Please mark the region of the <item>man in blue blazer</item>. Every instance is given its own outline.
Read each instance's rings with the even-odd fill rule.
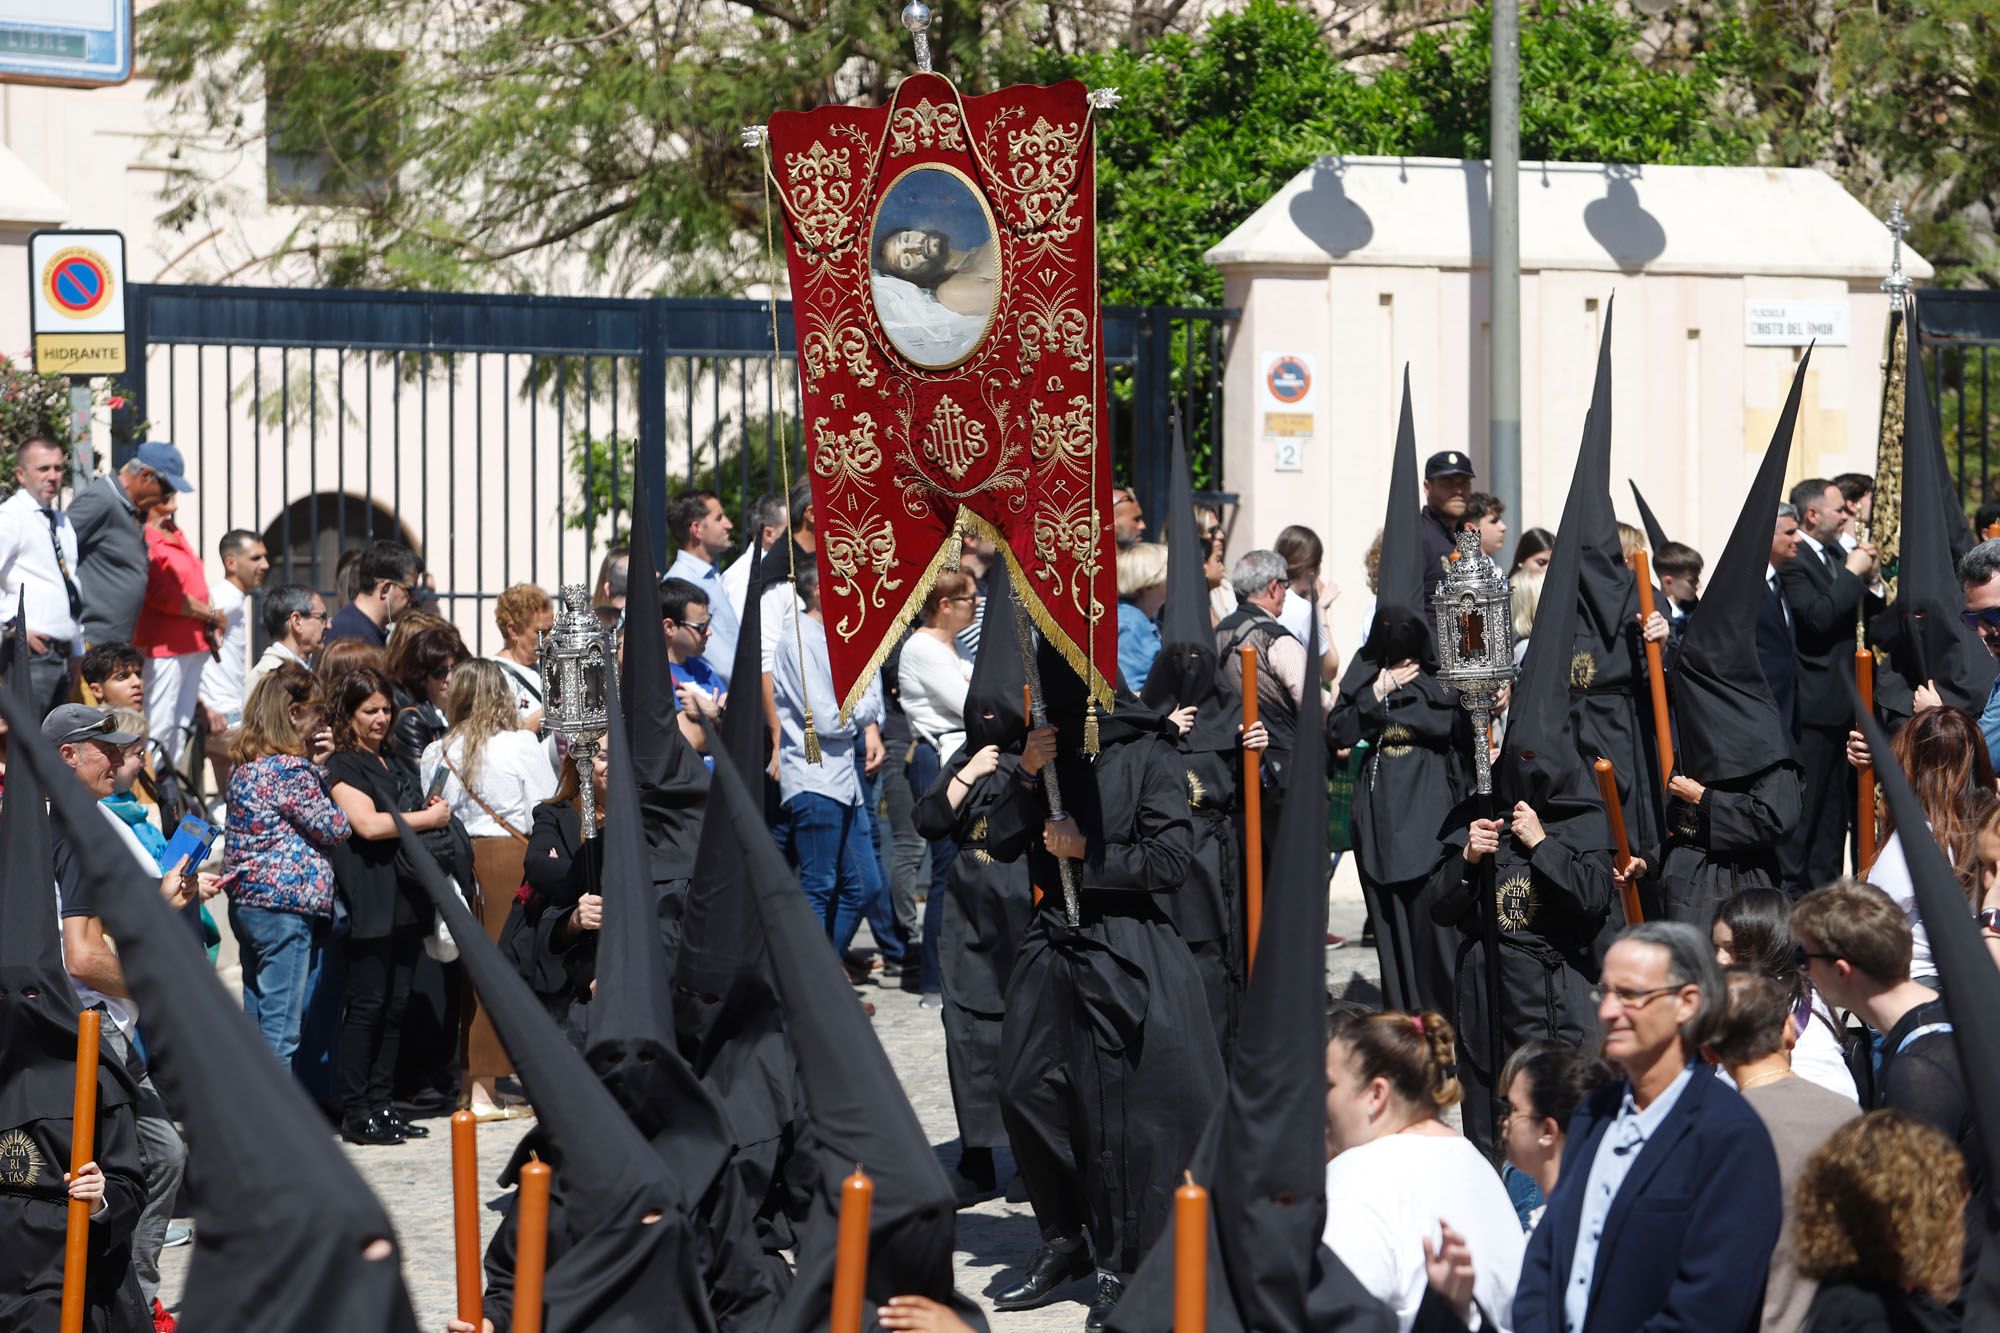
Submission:
[[[1580,1105],[1569,1126],[1559,1181],[1527,1250],[1512,1312],[1516,1333],[1628,1333],[1632,1330],[1702,1330],[1707,1333],[1757,1330],[1768,1264],[1782,1221],[1781,1181],[1773,1147],[1757,1115],[1698,1058],[1699,1047],[1724,1004],[1722,979],[1706,935],[1685,923],[1649,922],[1625,930],[1607,952],[1598,989],[1604,1057],[1625,1076]]]

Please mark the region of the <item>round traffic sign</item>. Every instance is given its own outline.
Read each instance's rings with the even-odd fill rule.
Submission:
[[[1272,396],[1281,404],[1292,405],[1302,402],[1309,392],[1311,381],[1310,369],[1300,357],[1285,356],[1279,358],[1271,364],[1267,377],[1267,387]]]
[[[41,277],[42,294],[54,310],[71,318],[83,319],[99,313],[110,302],[114,286],[109,265],[102,255],[86,247],[67,247],[53,255],[44,267]]]

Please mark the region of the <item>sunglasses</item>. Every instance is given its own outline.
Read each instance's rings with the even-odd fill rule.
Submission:
[[[2000,632],[2000,608],[1990,608],[1979,611],[1968,610],[1961,613],[1961,619],[1966,626],[1976,631],[1991,631]]]
[[[1807,968],[1810,960],[1833,961],[1839,956],[1830,954],[1809,952],[1803,945],[1798,945],[1793,952],[1793,965],[1795,971],[1804,972]]]
[[[678,622],[682,628],[706,637],[712,632],[712,619],[701,622],[682,621]]]
[[[437,668],[427,673],[428,680],[443,682],[447,680],[455,668],[455,664]]]
[[[112,716],[107,715],[96,722],[75,728],[55,739],[55,744],[72,744],[111,734],[117,731],[117,722]]]

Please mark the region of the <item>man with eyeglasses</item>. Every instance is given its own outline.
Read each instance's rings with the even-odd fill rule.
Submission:
[[[270,644],[246,676],[243,693],[246,700],[262,677],[288,661],[311,671],[315,657],[325,640],[329,619],[322,597],[312,588],[298,584],[282,585],[266,594],[262,611],[262,623]]]
[[[661,606],[671,674],[677,693],[680,687],[694,685],[719,702],[726,691],[726,684],[705,656],[713,641],[712,603],[704,590],[690,581],[676,577],[667,577],[661,582]]]
[[[1721,975],[1706,934],[1685,923],[1656,921],[1627,928],[1608,949],[1596,990],[1603,1056],[1623,1076],[1585,1099],[1570,1123],[1564,1169],[1529,1244],[1515,1298],[1512,1327],[1519,1333],[1575,1333],[1657,1326],[1751,1333],[1758,1325],[1768,1266],[1782,1223],[1780,1173],[1769,1135],[1751,1108],[1698,1057],[1726,1003]]]
[[[375,647],[386,647],[387,626],[410,605],[420,566],[414,551],[399,542],[378,539],[365,548],[358,562],[359,590],[351,602],[335,614],[326,629],[325,642],[330,643],[346,639],[359,639]]]
[[[2000,539],[1983,541],[1967,553],[1960,562],[1958,572],[1964,595],[1963,621],[1977,633],[1984,646],[1996,659],[2000,659]],[[1979,725],[1991,756],[2000,762],[2000,679],[1996,679],[1979,717]]]
[[[144,442],[116,474],[101,477],[76,495],[68,511],[77,544],[76,575],[81,597],[82,632],[86,645],[133,640],[148,581],[148,555],[142,527],[146,515],[171,490],[184,493],[194,490],[184,474],[185,463],[179,450],[169,442]]]

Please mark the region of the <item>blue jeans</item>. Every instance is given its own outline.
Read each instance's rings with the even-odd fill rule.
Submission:
[[[941,917],[950,875],[957,853],[955,839],[930,839],[930,885],[924,909],[921,951],[921,990],[927,994],[941,993],[941,971],[939,949]],[[943,768],[937,748],[926,742],[918,742],[907,767],[910,785],[917,800],[921,800],[936,782]]]
[[[236,903],[229,914],[241,957],[243,1005],[246,1013],[258,1027],[280,1062],[288,1067],[298,1046],[310,976],[318,969],[326,935],[326,921],[295,914]]]
[[[896,914],[888,852],[891,838],[887,819],[879,812],[883,794],[883,777],[889,769],[886,761],[872,777],[865,770],[865,756],[857,753],[854,764],[865,796],[861,814],[874,861],[875,885],[865,916],[883,960],[888,963],[902,963],[908,955],[909,943]]]
[[[864,807],[845,805],[829,797],[813,793],[800,793],[785,803],[785,852],[798,871],[800,886],[816,916],[839,952],[847,949],[867,913],[875,885],[873,854],[862,819]]]

